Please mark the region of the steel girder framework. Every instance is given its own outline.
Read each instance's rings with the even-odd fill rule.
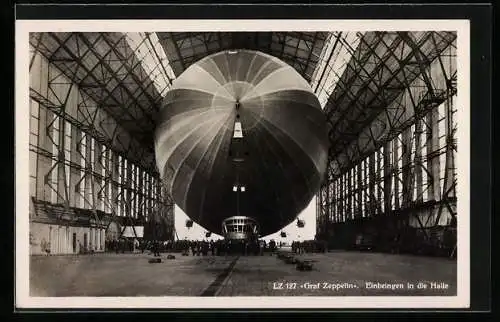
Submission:
[[[120,117],[117,109],[108,103],[114,90],[102,90],[110,81],[109,77],[118,78],[118,74],[111,76],[96,72],[97,65],[110,64],[99,68],[111,69],[114,60],[100,61],[90,72],[85,59],[89,59],[88,53],[98,51],[95,47],[82,45],[89,42],[83,40],[81,34],[71,34],[63,36],[59,34],[31,34],[30,42],[32,54],[30,64],[30,94],[32,114],[30,129],[35,139],[30,140],[30,174],[35,182],[30,186],[36,210],[40,210],[40,205],[44,205],[45,213],[56,214],[59,224],[71,222],[71,216],[76,210],[89,209],[93,217],[90,225],[107,226],[119,216],[123,225],[133,225],[149,217],[153,212],[161,214],[173,220],[173,202],[163,194],[158,174],[155,169],[153,154],[144,148],[142,140],[147,136],[146,129],[141,129],[145,134],[139,141],[130,135],[140,131],[131,127]],[[127,105],[127,114],[138,117],[134,110],[139,105],[138,100]],[[71,38],[81,55],[77,57],[68,47]],[[51,55],[48,49],[55,41],[59,46]],[[61,57],[61,50],[72,57]],[[94,87],[88,81],[89,77],[95,81]],[[96,37],[102,41],[106,36],[101,35]],[[126,69],[124,73],[129,74],[133,69]],[[128,104],[122,99],[117,104]]]
[[[403,94],[418,77],[422,76],[427,93],[419,91],[429,99],[437,99],[444,93],[441,85],[436,91],[432,81],[425,70],[456,38],[456,34],[451,32],[399,33],[377,33],[360,34],[360,43],[338,83],[325,108],[325,112],[331,125],[330,137],[331,141],[331,156],[334,161],[333,168],[333,175],[337,175],[350,168],[352,164],[364,156],[362,153],[370,153],[370,149],[375,149],[377,144],[382,145],[384,140],[379,137],[389,132],[393,135],[403,128],[384,132],[385,128],[378,129],[375,133],[359,135],[374,122],[381,113],[387,113],[391,110],[400,108],[401,103],[395,98],[401,98]],[[396,122],[406,116],[396,115],[389,115],[379,126],[391,127],[400,126]],[[420,97],[413,95],[411,104],[417,104]],[[349,145],[357,138],[359,145]],[[350,46],[346,42],[344,46]],[[405,123],[403,127],[409,125]]]
[[[333,227],[339,223],[366,219],[370,217],[387,217],[391,215],[407,215],[406,224],[421,228],[425,240],[432,239],[431,227],[449,224],[454,225],[456,213],[456,172],[454,161],[456,150],[456,121],[454,99],[456,92],[456,34],[451,32],[391,33],[372,32],[359,36],[359,45],[352,53],[352,58],[338,82],[325,108],[332,127],[330,137],[332,144],[330,154],[329,171],[317,199],[317,233],[320,238],[331,238]],[[443,212],[448,214],[447,221],[443,221]],[[349,42],[341,45],[349,47]]]
[[[156,171],[154,164],[153,140],[152,133],[155,126],[154,117],[159,108],[162,97],[155,88],[154,83],[144,69],[134,50],[127,41],[127,34],[115,33],[32,33],[30,37],[30,43],[67,77],[72,81],[90,98],[130,135],[129,145],[123,149],[123,153],[128,153],[127,158],[135,161],[152,172]],[[113,136],[112,130],[105,126],[106,134],[114,140],[121,139]]]
[[[309,82],[313,75],[323,47],[328,38],[328,32],[209,32],[205,33],[156,33],[168,57],[174,73],[178,76],[193,63],[206,56],[220,51],[234,49],[248,49],[264,52],[279,58],[293,67]]]

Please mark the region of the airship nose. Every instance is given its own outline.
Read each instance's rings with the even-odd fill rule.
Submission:
[[[172,125],[157,132],[156,156],[164,179],[169,177],[172,196],[181,209],[193,220],[212,232],[222,233],[221,222],[236,215],[252,217],[259,225],[260,233],[264,235],[277,231],[295,219],[298,213],[304,209],[317,191],[326,170],[326,121],[318,100],[309,85],[295,69],[274,57],[259,52],[240,50],[230,56],[223,52],[214,54],[192,65],[179,77],[175,87],[169,90],[169,100],[165,102],[163,107],[166,111],[163,122]],[[244,194],[234,194],[234,184],[244,184]],[[168,168],[172,168],[173,174],[168,173]]]

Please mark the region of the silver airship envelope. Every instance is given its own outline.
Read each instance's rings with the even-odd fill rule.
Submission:
[[[221,223],[226,218],[237,215],[250,217],[258,221],[261,236],[273,233],[293,221],[308,204],[319,188],[326,171],[328,145],[326,119],[322,111],[318,100],[309,85],[295,69],[275,57],[260,52],[247,50],[223,51],[209,56],[188,67],[175,81],[166,96],[159,117],[155,140],[157,165],[167,189],[178,206],[193,220],[208,230],[217,233],[221,233]]]

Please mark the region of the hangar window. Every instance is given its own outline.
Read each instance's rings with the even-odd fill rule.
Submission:
[[[59,139],[60,119],[58,116],[53,114],[52,119],[52,134],[47,133],[48,136],[53,143],[52,150],[52,154],[56,156],[59,154],[58,148],[59,144]],[[58,203],[58,190],[57,192],[58,172],[59,168],[57,166],[57,160],[53,158],[52,163],[52,168],[50,182],[51,187],[52,185],[51,194],[51,203]],[[47,117],[50,118],[50,113],[47,113]]]
[[[428,166],[428,151],[427,147],[430,142],[427,136],[428,134],[428,129],[425,125],[421,132],[421,141],[420,139],[421,147],[421,164],[420,169],[422,176],[422,201],[425,202],[429,199],[429,185],[432,181],[429,179]]]
[[[99,162],[101,173],[101,190],[104,195],[101,199],[100,202],[100,210],[102,211],[106,211],[106,202],[107,198],[106,179],[106,169],[108,153],[107,152],[106,146],[104,145],[99,144],[100,150],[100,158],[99,156],[100,164]]]
[[[87,138],[85,133],[81,133],[81,138],[79,146],[80,146],[80,155],[81,177],[80,183],[79,200],[79,207],[84,209],[85,205],[85,188],[86,182],[85,184],[86,179],[85,174],[86,161],[85,158],[87,151],[86,146],[87,148],[87,146],[86,142]]]
[[[113,152],[112,150],[108,150],[107,168],[110,175],[110,179],[107,181],[106,188],[107,201],[108,201],[106,205],[106,212],[111,212],[111,206],[113,198],[112,193],[112,178],[113,160]]]
[[[163,49],[157,36],[154,32],[143,33],[142,31],[138,33],[128,33],[125,39],[131,48],[135,53],[142,66],[147,74],[151,75],[151,80],[153,80],[153,84],[159,93],[164,96],[166,91],[170,88],[171,79],[175,78],[175,76],[165,52]]]
[[[124,158],[123,161],[123,183],[126,184],[128,183],[128,160]]]

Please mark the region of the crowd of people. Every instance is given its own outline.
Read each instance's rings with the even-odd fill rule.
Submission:
[[[229,255],[262,255],[268,251],[274,251],[276,248],[276,244],[273,240],[267,243],[263,240],[253,240],[255,241],[243,240],[239,241],[235,240],[224,240],[221,239],[217,240],[205,241],[195,240],[181,240],[167,243],[165,251],[181,252],[185,255],[198,256],[205,256],[210,255],[214,256]]]
[[[201,256],[214,255],[212,256],[229,255],[263,255],[264,252],[271,251],[275,251],[277,247],[274,241],[267,243],[263,240],[246,241],[224,240],[190,240],[160,241],[142,240],[127,238],[120,238],[122,239],[106,241],[106,251],[119,253],[132,252],[141,252],[150,251],[156,254],[170,252],[183,253],[184,255]]]
[[[251,240],[227,240],[223,239],[215,240],[189,240],[159,241],[143,240],[128,238],[122,238],[117,240],[106,241],[106,251],[119,253],[132,252],[144,252],[149,251],[153,253],[157,256],[161,253],[173,252],[191,256],[205,256],[210,255],[214,256],[233,255],[262,255],[266,252],[273,252],[283,245],[281,243],[277,244],[274,240],[267,242],[261,239]],[[326,244],[312,240],[310,241],[295,241],[291,243],[292,252],[297,253],[326,252]]]
[[[113,240],[106,240],[105,243],[105,251],[112,252],[121,253],[128,252],[132,252],[139,248],[140,248],[141,243],[142,242],[137,239],[125,238],[119,238],[121,239]]]
[[[294,253],[302,254],[305,253],[323,253],[327,251],[327,244],[324,242],[322,242],[314,240],[308,240],[304,241],[296,241],[292,242],[291,246],[293,254]]]
[[[205,241],[191,241],[188,246],[182,249],[183,253],[195,256],[211,254],[216,256],[227,255],[262,255],[267,251],[273,252],[276,248],[276,244],[273,240],[268,243],[263,240],[221,240],[207,242]]]

